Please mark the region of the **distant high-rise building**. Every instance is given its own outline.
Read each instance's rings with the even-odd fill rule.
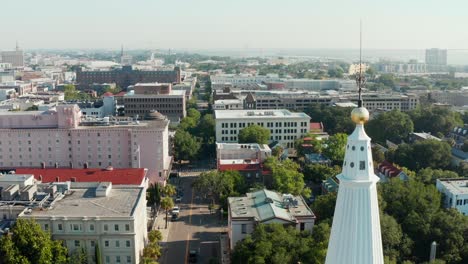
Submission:
[[[439,49],[434,48],[430,49],[426,49],[425,56],[425,60],[426,64],[431,65],[447,65],[447,50],[445,49]]]
[[[24,54],[23,50],[19,48],[18,44],[17,43],[16,48],[14,51],[5,51],[1,52],[1,61],[4,63],[9,63],[14,67],[23,67],[24,65]]]

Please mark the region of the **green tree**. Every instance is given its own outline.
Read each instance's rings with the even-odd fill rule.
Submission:
[[[313,122],[322,122],[326,131],[330,134],[342,133],[349,134],[354,130],[355,125],[352,121],[350,117],[351,112],[353,108],[346,108],[330,106],[322,104],[314,103],[309,106],[305,111],[306,114],[308,114]]]
[[[147,204],[152,207],[153,211],[160,203],[161,199],[161,187],[159,184],[155,183],[151,183],[147,191]]]
[[[34,220],[18,219],[12,228],[12,234],[3,236],[0,241],[0,260],[4,260],[4,263],[8,264],[25,263],[34,263],[43,264],[56,263],[63,264],[67,263],[67,250],[61,243],[52,241],[50,233],[43,231],[39,225]]]
[[[332,218],[334,214],[336,201],[337,197],[337,193],[333,192],[331,192],[324,195],[322,195],[318,196],[312,205],[312,209],[314,213],[317,217],[318,222],[328,221]]]
[[[70,257],[69,264],[87,264],[88,262],[87,253],[85,248],[81,247],[80,248],[75,250],[71,255]]]
[[[347,139],[347,135],[343,133],[338,133],[336,134],[331,136],[323,142],[324,145],[323,150],[323,154],[329,158],[336,164],[340,164],[343,162],[346,148]]]
[[[142,263],[149,264],[157,264],[156,259],[160,257],[161,255],[161,249],[159,243],[162,239],[162,235],[160,231],[158,230],[151,230],[148,234],[148,238],[149,242],[146,246],[143,251],[143,256]]]
[[[272,175],[273,185],[273,189],[279,192],[284,193],[290,193],[296,195],[302,194],[308,198],[311,194],[310,189],[305,187],[304,179],[304,175],[299,172],[299,165],[291,160],[287,159],[283,161],[279,161],[273,157],[269,157],[265,162],[265,167],[271,171]]]
[[[415,131],[420,131],[429,132],[435,135],[439,133],[445,135],[452,129],[456,126],[463,126],[463,122],[462,117],[459,113],[453,111],[447,108],[434,106],[426,106],[417,108],[409,112],[409,114],[414,123],[414,127]]]
[[[174,186],[170,184],[166,184],[163,188],[163,192],[165,196],[169,197],[172,196],[176,194],[176,190],[175,186]]]
[[[425,168],[420,170],[419,170],[417,174],[416,175],[416,179],[421,182],[425,184],[435,184],[436,180],[436,179],[451,178],[459,178],[459,175],[455,172],[447,170],[434,169],[430,168]]]
[[[313,181],[316,183],[321,183],[322,181],[327,179],[327,178],[335,176],[341,173],[341,167],[339,166],[335,166],[331,167],[326,165],[318,164],[307,164],[304,168],[304,179],[308,181]]]
[[[431,140],[424,140],[422,141],[418,141],[412,144],[402,144],[395,150],[393,155],[389,155],[388,158],[392,161],[400,165],[416,171],[425,168],[442,169],[449,168],[451,163],[451,148],[449,144],[443,141]]]
[[[174,202],[172,198],[170,197],[163,197],[161,201],[161,207],[164,211],[165,210],[166,219],[165,224],[165,228],[167,229],[168,218],[168,214],[169,210],[171,210],[174,206]]]
[[[299,231],[293,227],[285,227],[280,224],[267,224],[269,225],[260,224],[255,228],[254,232],[243,240],[238,242],[232,254],[232,263],[269,263],[273,264],[298,263],[323,263],[326,255],[326,249],[328,245],[328,240],[330,228],[326,224],[318,225],[312,235],[306,231]]]
[[[409,133],[413,132],[413,123],[409,116],[405,113],[397,110],[392,110],[392,111],[380,114],[369,122],[367,126],[367,131],[372,139],[377,142],[384,144],[387,139],[397,144],[404,140],[408,137]],[[392,129],[381,129],[386,127]]]
[[[396,86],[396,80],[393,74],[382,74],[373,82],[378,83],[379,83],[383,85],[388,88],[394,89]]]
[[[174,137],[174,151],[175,157],[179,160],[192,160],[196,158],[199,152],[201,147],[201,143],[199,139],[190,134],[189,132],[178,129]]]
[[[258,125],[252,125],[247,127],[240,130],[239,133],[239,138],[238,142],[241,143],[250,143],[267,144],[269,140],[270,136],[270,130],[262,127]]]
[[[391,216],[387,214],[382,213],[380,217],[381,232],[382,238],[382,243],[384,255],[388,257],[392,260],[398,260],[400,256],[400,249],[402,245],[403,233],[401,227],[395,219]]]
[[[468,152],[468,140],[464,140],[461,150],[465,152]]]
[[[212,199],[212,205],[220,201],[224,205],[228,196],[235,196],[245,192],[246,188],[244,177],[237,171],[226,171],[224,172],[211,171],[207,172],[203,172],[193,183],[193,186],[198,192],[203,193],[208,196]]]
[[[99,243],[97,242],[95,246],[95,256],[96,264],[102,264],[102,259]]]
[[[68,84],[64,86],[64,96],[65,100],[89,100],[90,98],[88,95],[77,90],[75,86],[70,84]]]

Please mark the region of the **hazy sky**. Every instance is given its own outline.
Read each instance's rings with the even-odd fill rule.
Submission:
[[[364,48],[383,49],[423,49],[433,47],[457,49],[468,48],[468,0],[356,0],[163,0],[2,0],[0,7],[0,49],[13,49],[17,39],[25,49],[40,48],[100,48],[119,49],[122,43],[129,49],[140,48],[177,48],[192,49],[233,48],[237,49],[254,48],[325,48],[338,49],[357,48],[359,44],[359,19],[362,18],[364,25]]]

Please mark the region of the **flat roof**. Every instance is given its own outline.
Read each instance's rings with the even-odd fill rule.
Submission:
[[[34,175],[36,180],[41,180],[43,183],[71,181],[80,182],[110,182],[114,185],[141,185],[145,177],[146,173],[144,168],[114,168],[111,170],[91,168],[86,169],[52,168],[40,169],[42,168],[17,168],[15,173],[22,174],[27,174]]]
[[[0,174],[0,183],[3,182],[23,182],[26,180],[27,180],[34,176],[33,175],[29,173],[23,173],[19,174]]]
[[[284,195],[270,190],[263,189],[252,193],[247,193],[245,197],[229,197],[228,200],[230,211],[232,218],[244,218],[252,217],[261,222],[276,218],[282,219],[286,221],[295,221],[295,216],[303,216],[316,217],[312,211],[305,203],[301,196]],[[284,199],[286,196],[293,200],[296,204],[287,206]]]
[[[97,217],[129,217],[133,215],[134,209],[142,195],[144,187],[129,187],[121,188],[113,186],[108,195],[104,197],[95,197],[95,192],[96,188],[91,188],[71,189],[70,194],[64,196],[64,198],[56,201],[52,207],[49,208],[35,209],[28,215],[35,217],[48,216],[53,216],[58,217],[62,216],[69,217]]]
[[[279,110],[215,110],[215,119],[235,119],[250,118],[254,119],[263,118],[267,119],[270,118],[306,118],[311,119],[308,115],[302,112],[291,112],[286,109],[281,109]]]
[[[439,182],[449,191],[453,194],[468,194],[468,179],[464,178],[459,178],[461,179],[438,179]]]

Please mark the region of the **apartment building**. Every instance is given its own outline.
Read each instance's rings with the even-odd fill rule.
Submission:
[[[47,111],[0,112],[0,168],[23,167],[43,167],[80,168],[84,167],[95,168],[105,168],[109,166],[116,168],[147,168],[149,181],[164,183],[169,173],[172,159],[169,155],[168,130],[169,121],[160,114],[150,121],[141,122],[127,118],[118,119],[106,117],[101,119],[95,118],[82,118],[82,113],[77,105],[61,105]]]
[[[275,141],[288,148],[294,147],[294,141],[310,131],[310,117],[304,113],[294,113],[282,108],[281,110],[215,110],[216,141],[219,143],[237,143],[239,131],[251,125],[258,125],[270,130],[270,142],[275,142]]]
[[[436,186],[437,190],[443,194],[443,206],[447,208],[454,208],[461,212],[464,215],[468,215],[468,180],[463,178],[457,179],[436,179]]]
[[[89,263],[96,263],[95,249],[98,245],[101,253],[99,263],[122,263],[135,264],[140,263],[140,258],[147,240],[146,196],[144,187],[130,186],[117,186],[109,182],[69,183],[57,183],[44,186],[49,186],[47,195],[53,199],[53,207],[49,201],[38,207],[27,208],[19,214],[18,218],[27,219],[34,219],[40,225],[43,230],[50,232],[54,240],[62,240],[71,254],[78,250],[85,249]],[[37,192],[33,199],[40,199],[42,192]],[[42,187],[32,187],[37,189]]]
[[[155,110],[164,115],[173,122],[178,122],[186,116],[186,91],[182,90],[172,90],[172,84],[150,83],[140,83],[129,87],[130,91],[123,96],[123,103],[125,110],[125,116],[134,116],[138,115],[142,117],[149,114]]]

